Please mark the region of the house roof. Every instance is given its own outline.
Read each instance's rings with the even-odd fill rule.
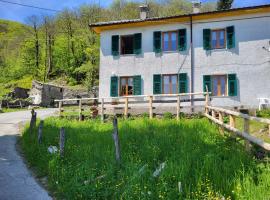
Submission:
[[[264,5],[247,7],[228,9],[230,10],[215,11],[198,13],[194,13],[181,15],[177,15],[165,17],[157,17],[142,19],[137,19],[123,20],[115,21],[101,22],[89,24],[89,27],[93,29],[96,33],[99,33],[105,30],[117,29],[122,28],[141,26],[156,25],[168,23],[182,22],[189,21],[191,16],[193,20],[199,20],[217,18],[247,14],[252,14],[266,12],[270,12],[270,4],[266,4]]]

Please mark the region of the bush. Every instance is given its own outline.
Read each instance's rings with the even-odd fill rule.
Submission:
[[[260,111],[257,111],[257,117],[259,117],[270,118],[270,109],[268,108],[269,109],[264,109]]]
[[[169,112],[165,112],[163,115],[163,118],[166,119],[172,119],[173,118],[173,114]]]

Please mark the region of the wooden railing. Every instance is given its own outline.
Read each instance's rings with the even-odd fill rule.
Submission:
[[[170,94],[148,95],[126,96],[115,97],[93,98],[84,98],[66,99],[56,100],[54,101],[59,103],[59,116],[62,116],[63,111],[64,113],[63,104],[65,102],[71,102],[78,101],[79,109],[79,118],[81,121],[82,117],[82,102],[85,101],[95,101],[97,102],[95,103],[100,105],[100,114],[102,122],[104,119],[104,114],[105,104],[109,104],[111,105],[114,103],[118,104],[119,103],[124,103],[124,111],[123,113],[126,119],[128,116],[129,104],[132,103],[147,103],[149,108],[149,118],[153,118],[153,106],[154,100],[160,97],[176,98],[176,117],[178,121],[180,117],[180,112],[181,97],[189,97],[189,102],[191,98],[191,97],[200,95],[203,97],[199,99],[194,99],[194,101],[205,101],[206,92],[200,92],[196,93],[193,93],[174,94]],[[131,99],[144,99],[141,101],[131,101]],[[123,100],[120,102],[115,102],[113,101],[118,101],[116,100]],[[167,101],[163,101],[167,103],[169,102]]]
[[[250,146],[250,142],[259,146],[268,151],[270,151],[270,144],[263,141],[263,140],[256,137],[250,134],[250,121],[254,121],[266,124],[268,125],[268,130],[270,135],[270,119],[267,119],[249,116],[249,115],[217,107],[206,105],[205,110],[205,116],[217,124],[231,132],[232,132],[241,137],[245,139],[245,145],[247,150],[249,150]],[[242,118],[244,122],[243,125],[243,131],[240,131],[240,130],[236,128],[236,117]],[[224,119],[225,115],[229,117],[229,124],[224,123]],[[206,104],[208,104],[207,101]]]

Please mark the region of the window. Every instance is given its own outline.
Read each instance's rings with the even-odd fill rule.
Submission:
[[[225,29],[222,29],[218,30],[212,30],[211,33],[211,48],[214,49],[218,49],[225,48]]]
[[[121,53],[122,55],[127,54],[132,54],[134,53],[133,48],[134,50],[133,44],[134,46],[134,35],[128,35],[124,36],[121,36]]]
[[[212,90],[213,96],[227,96],[227,75],[216,75],[212,76]]]
[[[162,85],[163,87],[163,94],[177,94],[178,92],[178,76],[176,75],[163,75]]]
[[[177,49],[178,37],[177,37],[178,35],[176,31],[171,31],[173,32],[163,32],[162,35],[163,35],[162,39],[163,47],[163,51],[176,51]]]
[[[133,89],[133,77],[121,77],[120,80],[120,95],[123,96],[133,95],[134,94]]]

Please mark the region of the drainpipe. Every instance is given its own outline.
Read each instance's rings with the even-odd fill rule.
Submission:
[[[190,40],[191,56],[191,70],[190,87],[191,93],[194,93],[194,55],[193,38],[193,22],[192,15],[190,15]],[[191,106],[191,112],[194,112],[194,107],[193,109],[194,103],[194,96],[192,95],[190,96]]]

